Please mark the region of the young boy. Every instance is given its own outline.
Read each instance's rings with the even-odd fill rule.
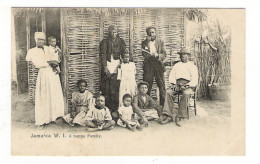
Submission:
[[[93,131],[106,130],[110,130],[114,128],[115,123],[116,122],[112,120],[112,117],[109,110],[105,105],[105,97],[102,95],[98,95],[96,98],[95,105],[91,107],[90,108],[86,116],[86,120],[85,125],[90,128],[88,128],[88,131]]]
[[[49,57],[48,62],[52,68],[55,73],[56,71],[56,74],[59,74],[60,72],[59,64],[61,60],[60,58],[61,52],[60,48],[57,46],[56,45],[56,38],[52,36],[48,37],[48,45],[49,43],[48,51]]]
[[[162,107],[156,102],[148,95],[147,94],[149,84],[147,82],[143,81],[144,82],[140,82],[137,87],[138,87],[138,94],[134,96],[133,101],[133,106],[134,112],[138,115],[140,119],[140,123],[144,125],[146,128],[148,125],[148,121],[152,120],[157,119],[161,116],[162,112]]]

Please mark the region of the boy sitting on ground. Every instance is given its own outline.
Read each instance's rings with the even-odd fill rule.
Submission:
[[[116,122],[112,120],[112,117],[109,110],[105,105],[105,97],[102,95],[98,95],[96,98],[95,105],[89,107],[89,110],[86,116],[86,120],[85,125],[90,128],[88,128],[88,131],[93,131],[106,130],[110,130],[114,128],[115,123]]]
[[[148,95],[147,94],[149,84],[148,83],[143,81],[144,82],[140,82],[137,87],[138,87],[138,94],[134,96],[133,101],[133,107],[134,111],[139,117],[139,121],[141,125],[143,124],[146,128],[148,125],[148,121],[152,120],[157,119],[161,116],[162,112],[162,107]]]

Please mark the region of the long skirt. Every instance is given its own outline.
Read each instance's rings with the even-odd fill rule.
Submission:
[[[59,75],[54,73],[51,67],[47,67],[45,68],[40,68],[39,71],[36,84],[35,99],[35,125],[41,125],[49,123],[56,120],[59,117],[63,117],[64,115],[64,103],[63,96]]]

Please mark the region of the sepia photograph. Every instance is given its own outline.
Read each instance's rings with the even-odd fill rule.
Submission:
[[[11,14],[11,124],[11,155],[18,156],[187,156],[191,155],[218,156],[237,156],[245,155],[245,81],[244,77],[245,71],[244,61],[245,55],[245,9],[181,8],[86,8],[11,7]],[[236,79],[240,73],[240,80]]]

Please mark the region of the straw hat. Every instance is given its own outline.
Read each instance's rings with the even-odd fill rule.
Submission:
[[[186,54],[190,55],[192,54],[188,51],[189,50],[185,48],[181,48],[180,52],[176,52],[180,55],[182,54]]]

